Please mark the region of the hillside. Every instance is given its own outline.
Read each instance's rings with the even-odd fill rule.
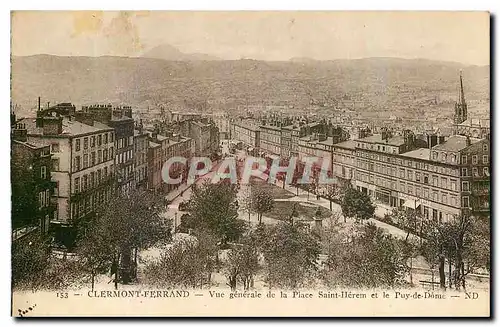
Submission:
[[[406,111],[425,110],[429,103],[436,100],[450,110],[457,95],[459,70],[463,69],[467,101],[489,106],[489,66],[465,66],[460,64],[425,60],[411,60],[387,58],[373,58],[354,60],[295,62],[271,62],[252,60],[218,61],[170,61],[146,58],[106,57],[63,57],[44,55],[13,57],[12,62],[12,101],[22,106],[34,108],[38,96],[51,103],[62,102],[72,102],[78,105],[99,102],[124,103],[143,107],[163,103],[174,103],[192,107],[206,101],[228,107],[246,103],[286,103],[299,108],[308,105],[311,100],[333,103],[338,107],[344,107],[366,111]],[[438,112],[443,109],[438,107],[434,108]]]
[[[199,53],[184,53],[172,46],[168,44],[163,44],[158,46],[157,46],[146,52],[141,56],[144,58],[160,59],[174,61],[196,61],[200,60],[203,61],[218,60],[222,59],[207,54]]]

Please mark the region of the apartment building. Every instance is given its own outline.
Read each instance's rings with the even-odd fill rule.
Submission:
[[[114,129],[99,122],[89,121],[85,124],[70,116],[66,117],[54,116],[53,112],[38,111],[37,118],[26,118],[21,120],[27,131],[27,139],[31,144],[50,146],[52,157],[52,179],[56,184],[53,202],[57,202],[57,213],[51,221],[51,228],[55,231],[56,242],[68,248],[73,247],[77,223],[94,214],[97,208],[108,201],[114,189],[114,180],[115,136]]]
[[[470,185],[464,180],[463,174],[468,172],[469,167],[461,167],[461,152],[477,151],[481,146],[472,146],[477,143],[483,144],[483,141],[462,136],[454,136],[440,144],[435,144],[431,141],[428,148],[420,148],[415,146],[415,138],[411,132],[406,132],[404,136],[395,136],[379,134],[355,140],[356,144],[356,160],[355,183],[358,190],[368,194],[378,202],[391,207],[404,206],[418,210],[427,218],[431,218],[441,222],[450,220],[455,215],[461,214],[462,210],[470,208],[471,194],[463,189],[470,189]],[[487,205],[482,197],[473,199],[483,199],[482,206]]]
[[[149,145],[148,134],[143,128],[142,121],[134,128],[134,138],[133,142],[134,146],[134,168],[135,184],[136,188],[143,191],[147,190],[148,161],[148,149]]]
[[[82,113],[77,113],[77,118],[92,120],[98,121],[114,129],[115,141],[115,160],[117,180],[117,187],[119,192],[126,193],[135,188],[134,159],[134,121],[132,117],[132,108],[129,106],[120,106],[114,107],[111,105],[91,105],[89,106],[82,106]]]
[[[281,127],[274,125],[259,125],[260,133],[260,150],[269,155],[273,155],[278,156],[281,154],[282,143],[281,138]]]
[[[57,208],[54,196],[54,191],[56,184],[51,180],[52,166],[52,157],[49,145],[36,145],[28,142],[27,137],[27,131],[23,122],[14,125],[12,131],[11,156],[12,221],[12,241],[17,241],[32,233],[39,232],[45,235],[49,230],[50,221],[57,217]]]
[[[259,153],[260,149],[260,135],[261,133],[259,127],[253,119],[243,119],[239,120],[236,120],[231,123],[230,129],[231,139],[242,142],[247,148],[251,152]]]

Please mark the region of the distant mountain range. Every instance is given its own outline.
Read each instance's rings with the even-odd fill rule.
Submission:
[[[38,55],[12,58],[12,102],[31,109],[36,106],[38,96],[42,97],[43,103],[72,102],[78,105],[99,102],[125,104],[144,107],[175,103],[192,108],[208,101],[220,107],[233,107],[239,104],[286,103],[299,108],[309,105],[312,99],[319,103],[332,102],[342,103],[349,108],[355,108],[361,103],[364,109],[376,112],[382,110],[404,110],[408,112],[436,110],[453,110],[452,102],[456,100],[459,77],[459,71],[463,70],[466,97],[468,101],[489,102],[490,66],[471,66],[455,63],[419,59],[375,58],[325,61],[297,59],[290,61],[275,62],[254,60],[205,60],[192,58],[207,58],[206,55],[184,54],[165,45],[150,51],[140,58],[116,57],[67,57],[47,55]],[[436,99],[441,103],[450,102],[441,108],[431,108],[429,104]]]
[[[202,53],[184,53],[172,46],[168,44],[162,44],[151,49],[143,54],[142,57],[145,58],[160,59],[172,61],[204,61],[223,60],[217,57]]]

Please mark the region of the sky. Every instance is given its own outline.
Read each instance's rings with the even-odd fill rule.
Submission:
[[[67,11],[17,11],[12,14],[12,54],[16,56],[39,54],[93,56],[113,55],[135,57],[158,45],[169,44],[186,53],[205,53],[225,59],[289,60],[294,57],[307,57],[319,60],[352,59],[375,57],[421,58],[477,65],[488,65],[490,61],[489,13],[483,12],[296,12],[292,11],[256,12],[145,11],[137,12]]]

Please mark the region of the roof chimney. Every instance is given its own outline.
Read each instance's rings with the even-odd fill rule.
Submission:
[[[470,146],[471,144],[471,140],[469,135],[467,135],[466,138],[466,146]]]
[[[38,111],[42,110],[41,109],[41,97],[38,97]]]

